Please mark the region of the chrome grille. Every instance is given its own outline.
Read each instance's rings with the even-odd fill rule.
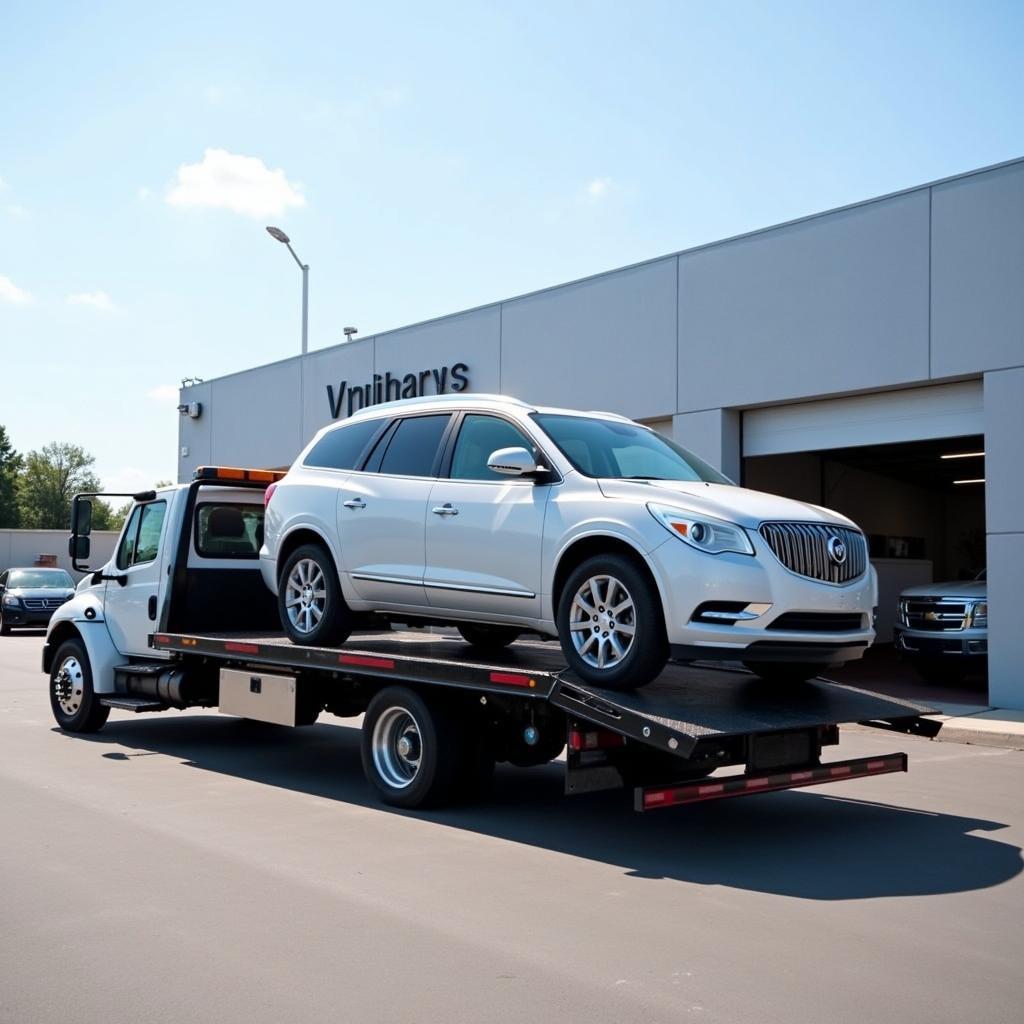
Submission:
[[[47,611],[56,610],[68,599],[63,597],[55,597],[53,598],[23,598],[23,604],[26,610],[37,611]]]
[[[900,598],[900,617],[903,624],[912,629],[924,631],[958,631],[965,629],[969,609],[968,602],[946,600],[939,597]]]
[[[774,522],[762,524],[759,531],[781,563],[792,572],[813,579],[834,584],[848,583],[862,576],[867,569],[867,551],[864,537],[859,531],[842,527],[835,527],[817,523]],[[838,564],[830,557],[828,547],[834,537],[845,543],[846,559]]]

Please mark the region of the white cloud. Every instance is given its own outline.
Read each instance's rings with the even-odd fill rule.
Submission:
[[[15,285],[11,279],[3,275],[0,275],[0,300],[13,304],[26,304],[32,301],[31,294]]]
[[[145,201],[149,199],[151,195],[151,189],[146,186],[140,186],[137,190],[137,196],[140,201]]]
[[[177,385],[163,384],[155,387],[147,392],[147,397],[155,401],[162,403],[172,403],[177,405],[179,401],[179,389]]]
[[[607,177],[601,177],[591,180],[585,187],[585,192],[591,198],[596,200],[604,198],[607,196],[612,186],[612,180]]]
[[[180,165],[177,174],[177,184],[167,193],[166,200],[170,205],[182,207],[208,207],[225,208],[242,215],[254,218],[280,216],[290,207],[301,207],[307,204],[297,184],[288,181],[282,169],[271,170],[258,158],[229,153],[222,149],[206,149],[201,163]]]
[[[90,293],[80,293],[72,294],[67,297],[68,304],[75,305],[86,305],[102,312],[113,312],[115,307],[109,295],[102,291],[98,291]]]
[[[17,204],[10,204],[5,207],[5,212],[10,216],[19,219],[27,219],[30,215],[29,210],[24,206]]]

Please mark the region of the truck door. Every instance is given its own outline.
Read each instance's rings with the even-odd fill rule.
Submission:
[[[123,655],[153,657],[155,652],[148,647],[148,636],[156,629],[162,569],[167,517],[167,501],[162,498],[134,507],[121,537],[110,575],[123,577],[123,584],[112,580],[106,582],[104,596],[105,621],[115,646]]]

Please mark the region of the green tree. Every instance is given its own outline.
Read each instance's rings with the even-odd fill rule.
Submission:
[[[92,471],[95,459],[80,446],[75,444],[54,442],[37,451],[31,451],[24,457],[17,483],[17,500],[21,526],[26,528],[47,529],[68,529],[70,525],[70,504],[74,493],[101,490],[99,480]]]
[[[18,505],[16,492],[18,475],[22,462],[21,456],[15,451],[10,441],[5,427],[0,424],[0,528],[13,528],[19,525]]]

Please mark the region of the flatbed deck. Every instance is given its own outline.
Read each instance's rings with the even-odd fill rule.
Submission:
[[[821,679],[783,688],[768,684],[745,670],[670,663],[659,678],[639,691],[616,692],[584,684],[568,669],[556,642],[519,641],[500,654],[483,659],[461,639],[434,633],[411,631],[355,634],[346,645],[336,648],[296,646],[281,634],[226,633],[153,635],[154,649],[179,655],[201,656],[221,662],[305,670],[331,671],[340,678],[370,676],[408,683],[446,686],[548,701],[568,714],[685,758],[702,742],[731,737],[777,733],[852,723],[874,723],[908,731],[922,731],[920,716],[936,713],[926,706]]]

